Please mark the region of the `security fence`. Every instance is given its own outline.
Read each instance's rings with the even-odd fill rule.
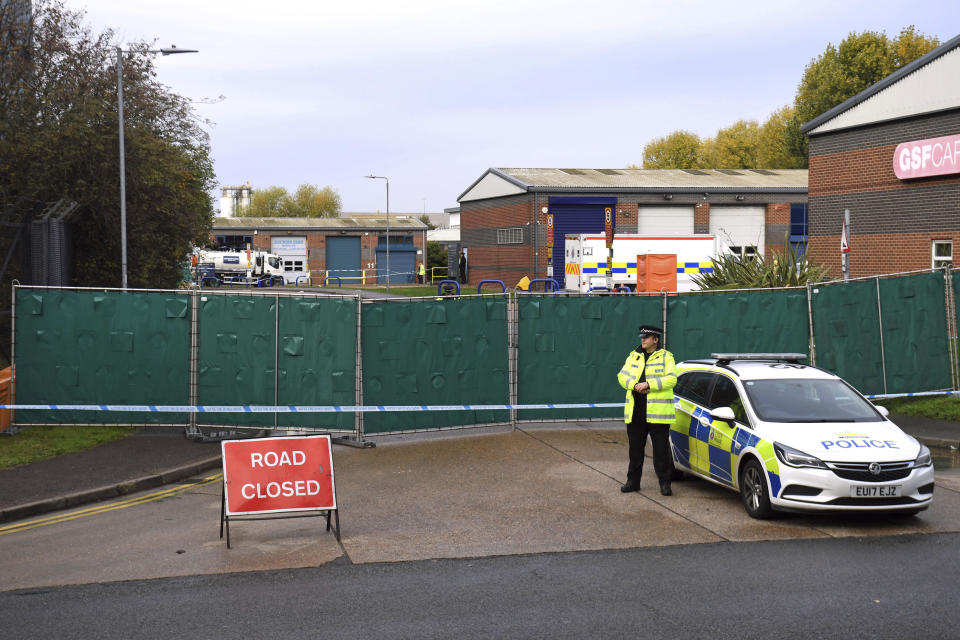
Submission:
[[[16,404],[58,408],[17,410],[13,424],[184,424],[191,435],[219,436],[293,430],[325,431],[362,441],[365,436],[533,421],[619,419],[624,394],[615,377],[629,351],[637,346],[636,329],[639,324],[662,324],[666,346],[680,360],[708,357],[715,352],[807,352],[811,363],[838,374],[867,395],[954,389],[959,385],[957,318],[960,313],[960,272],[928,271],[780,289],[641,295],[600,295],[515,293],[373,300],[350,295],[276,291],[132,291],[14,287],[14,379]],[[111,405],[135,405],[136,411],[111,411]],[[76,405],[97,405],[101,410],[70,409]],[[550,408],[559,403],[583,407]]]

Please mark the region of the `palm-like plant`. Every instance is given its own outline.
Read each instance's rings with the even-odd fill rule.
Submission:
[[[774,288],[792,286],[802,286],[809,282],[816,282],[826,280],[829,271],[826,266],[811,263],[804,257],[799,257],[785,237],[784,247],[782,251],[775,251],[769,259],[759,255],[743,258],[733,255],[727,254],[713,258],[713,273],[691,274],[691,279],[701,290],[716,289],[737,289]]]

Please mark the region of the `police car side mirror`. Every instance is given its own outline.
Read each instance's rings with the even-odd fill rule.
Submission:
[[[875,405],[875,409],[879,412],[882,417],[887,418],[888,418],[890,413],[888,408],[884,406],[880,405]]]
[[[731,423],[735,421],[735,415],[733,409],[729,407],[719,407],[710,411],[713,419]]]

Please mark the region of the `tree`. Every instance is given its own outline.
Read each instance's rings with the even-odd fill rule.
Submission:
[[[424,213],[418,219],[427,225],[428,230],[436,229],[438,227],[432,223],[428,215]]]
[[[301,184],[292,196],[281,185],[252,190],[250,205],[237,212],[238,217],[296,217],[305,218],[338,217],[342,208],[342,200],[337,190],[329,186],[320,188],[312,184]]]
[[[717,137],[700,140],[688,132],[677,131],[663,138],[656,139],[643,148],[644,168],[756,168],[779,169],[806,168],[808,163],[808,146],[806,137],[801,133],[802,125],[841,103],[937,47],[940,40],[918,33],[913,25],[903,29],[897,38],[891,39],[882,32],[851,33],[838,47],[828,44],[825,52],[808,64],[800,81],[793,105],[780,108],[760,127],[753,121],[740,121],[718,132]]]
[[[251,193],[251,201],[249,207],[242,207],[236,214],[241,217],[257,217],[261,218],[278,217],[286,217],[284,203],[290,198],[285,188],[278,186],[271,186],[261,189],[254,189]]]
[[[702,147],[700,137],[690,131],[678,130],[664,137],[657,138],[645,146],[643,150],[643,169],[689,169],[702,167]]]
[[[440,267],[448,267],[448,248],[440,242],[428,241],[427,246],[427,268]]]
[[[760,130],[756,121],[750,121],[740,120],[729,127],[719,130],[715,138],[704,141],[702,150],[704,166],[721,169],[738,169],[755,168],[759,167],[758,161],[760,138]]]
[[[66,9],[62,0],[35,0],[32,22],[25,18],[17,3],[0,3],[0,157],[0,195],[43,201],[66,199],[83,204],[83,213],[73,220],[74,284],[92,286],[119,286],[121,279],[117,83],[112,31],[95,34],[85,22],[85,12]],[[208,137],[187,99],[172,92],[157,80],[149,42],[131,43],[124,55],[125,160],[126,164],[128,279],[131,287],[176,287],[182,279],[182,262],[192,246],[208,236],[213,216],[210,192],[215,185]]]
[[[758,139],[757,158],[757,168],[776,169],[790,169],[805,168],[807,164],[806,156],[795,155],[793,147],[789,142],[791,125],[795,120],[795,109],[790,106],[785,106],[772,114],[768,120],[760,127]]]
[[[796,113],[792,128],[790,141],[794,155],[807,156],[807,140],[799,131],[803,123],[810,121],[881,80],[895,71],[939,46],[939,39],[918,33],[913,25],[903,29],[898,37],[892,40],[883,32],[851,33],[836,47],[829,43],[826,50],[806,67],[798,88],[794,103]]]

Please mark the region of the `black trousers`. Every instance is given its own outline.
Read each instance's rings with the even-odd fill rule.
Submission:
[[[648,434],[652,444],[654,468],[660,483],[670,483],[674,467],[669,445],[669,424],[660,424],[645,422],[631,422],[626,425],[629,445],[629,463],[627,475],[627,483],[639,485],[641,479],[645,448]]]

